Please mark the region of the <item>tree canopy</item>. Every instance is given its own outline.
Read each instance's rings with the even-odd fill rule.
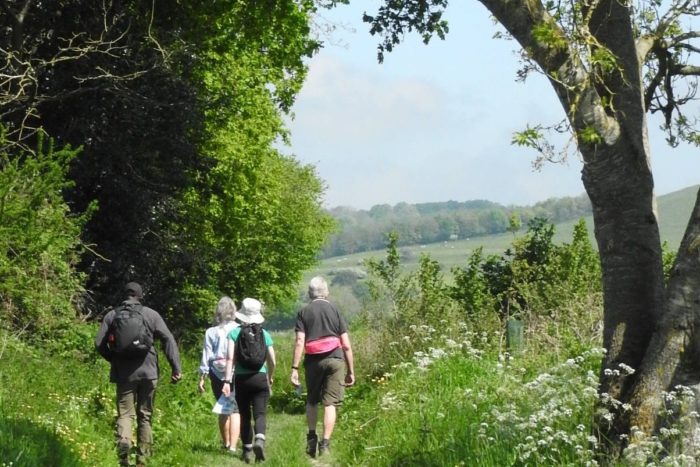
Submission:
[[[81,238],[86,249],[78,269],[86,274],[86,309],[99,310],[118,301],[125,281],[143,281],[149,300],[184,326],[207,323],[219,294],[228,294],[238,299],[252,294],[272,304],[289,294],[304,269],[311,265],[333,223],[321,207],[324,187],[314,170],[275,148],[288,137],[281,115],[289,112],[306,74],[306,61],[320,46],[312,37],[308,21],[315,8],[314,2],[280,1],[244,2],[223,0],[200,5],[174,1],[156,2],[137,0],[107,2],[10,0],[2,3],[0,42],[0,115],[7,131],[6,152],[21,160],[20,151],[36,152],[36,132],[41,128],[60,145],[82,146],[82,150],[71,164],[64,196],[74,214],[83,212],[94,203],[98,207],[82,229]]]

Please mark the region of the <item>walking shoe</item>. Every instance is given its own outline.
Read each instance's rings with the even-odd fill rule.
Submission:
[[[314,433],[308,433],[307,436],[307,443],[306,452],[310,457],[314,458],[316,457],[316,453],[318,442],[318,438],[316,434]]]
[[[326,439],[323,439],[318,445],[319,452],[319,456],[322,456],[330,453],[330,440]]]
[[[250,464],[253,458],[253,448],[251,447],[244,447],[243,449],[241,458],[243,462],[247,463],[245,464]]]
[[[255,458],[256,462],[265,461],[264,445],[265,447],[265,438],[257,437],[253,446],[253,450],[255,454]]]

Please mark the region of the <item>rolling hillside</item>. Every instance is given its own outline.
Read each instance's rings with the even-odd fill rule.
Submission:
[[[509,233],[424,245],[406,246],[400,248],[404,264],[410,268],[416,265],[419,258],[422,253],[428,254],[442,265],[445,272],[455,265],[464,264],[466,259],[473,250],[479,247],[483,247],[485,253],[501,253],[509,246],[513,239],[513,235]],[[659,222],[662,239],[668,242],[669,246],[675,250],[679,245],[697,194],[698,186],[694,186],[658,197]],[[316,268],[306,273],[305,280],[315,274],[331,275],[339,269],[360,267],[364,259],[371,257],[381,258],[385,255],[383,250],[378,250],[323,259]],[[575,221],[556,224],[556,230],[555,241],[560,242],[566,242],[570,241]],[[593,242],[592,216],[587,216],[586,221]]]

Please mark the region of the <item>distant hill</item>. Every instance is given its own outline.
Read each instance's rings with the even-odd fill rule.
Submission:
[[[400,248],[403,263],[410,268],[416,265],[421,253],[426,253],[443,265],[443,270],[447,271],[454,265],[464,265],[468,257],[474,249],[482,247],[486,254],[503,252],[511,243],[514,237],[512,233],[507,232],[496,234],[417,245],[405,245]],[[670,248],[674,251],[679,246],[695,201],[699,186],[693,186],[658,197],[659,223],[662,240],[667,241]],[[365,258],[371,257],[382,258],[384,254],[384,245],[374,250],[337,256],[324,259],[313,271],[313,274],[325,274],[332,275],[338,271],[346,269],[357,269]],[[585,219],[589,229],[591,240],[594,244],[592,215],[587,215],[555,224],[556,229],[555,242],[569,242],[576,222],[581,218]],[[525,225],[518,234],[520,236],[525,230]]]
[[[463,202],[452,201],[415,204],[399,203],[393,206],[386,204],[373,206],[370,210],[360,210],[344,207],[335,208],[329,211],[337,222],[339,229],[330,239],[323,252],[323,257],[330,257],[380,249],[385,245],[387,232],[396,231],[399,235],[399,246],[422,245],[445,241],[461,240],[508,232],[512,226],[510,222],[514,219],[526,226],[534,217],[546,218],[549,222],[558,223],[579,219],[591,214],[591,206],[587,196],[583,194],[576,197],[553,198],[528,206],[504,206],[487,200],[475,200]]]
[[[658,197],[659,225],[662,239],[668,242],[669,246],[675,250],[679,245],[688,223],[689,217],[692,211],[697,195],[699,187],[697,185],[674,192]]]

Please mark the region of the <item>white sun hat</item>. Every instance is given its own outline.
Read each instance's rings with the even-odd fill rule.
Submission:
[[[236,318],[243,323],[252,324],[258,324],[264,322],[264,318],[261,313],[262,308],[262,304],[259,300],[252,298],[245,298],[242,302],[241,307],[235,314]]]

